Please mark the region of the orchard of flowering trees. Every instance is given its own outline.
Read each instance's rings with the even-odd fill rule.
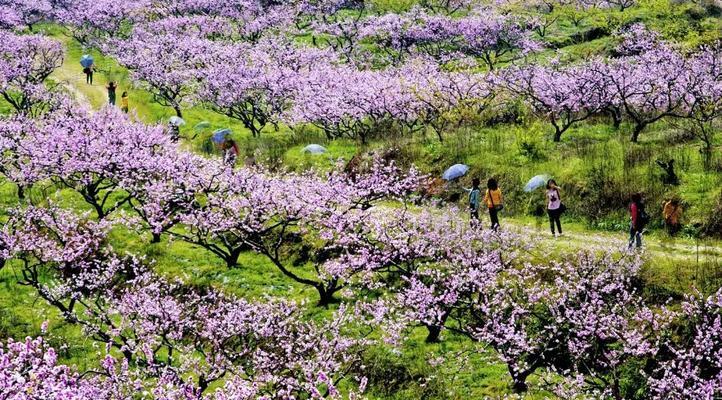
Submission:
[[[71,338],[60,337],[44,323],[40,337],[4,339],[0,345],[0,399],[353,399],[366,397],[374,364],[367,361],[374,349],[389,346],[398,350],[420,330],[429,344],[457,338],[464,351],[505,366],[511,391],[519,394],[535,389],[564,398],[714,399],[722,396],[722,291],[704,294],[694,290],[678,301],[649,298],[641,271],[645,261],[639,254],[611,249],[580,251],[561,261],[549,261],[542,248],[516,233],[475,229],[458,209],[437,210],[420,194],[429,177],[376,155],[349,172],[340,165],[330,172],[281,173],[260,167],[236,168],[196,154],[172,140],[164,126],[146,124],[110,106],[91,113],[48,79],[65,59],[62,43],[33,32],[44,22],[60,23],[73,38],[106,54],[128,69],[134,82],[180,117],[189,107],[201,107],[239,121],[255,137],[270,129],[312,127],[330,139],[349,138],[365,142],[390,131],[411,135],[431,130],[438,138],[482,115],[518,102],[550,125],[557,143],[574,124],[598,117],[617,127],[627,126],[635,143],[650,125],[662,120],[684,121],[711,154],[722,106],[721,52],[718,45],[683,50],[638,24],[619,31],[617,47],[608,55],[568,63],[559,58],[545,60],[541,20],[505,12],[511,2],[421,1],[407,12],[383,13],[364,0],[232,1],[144,0],[79,2],[63,0],[47,2],[0,1],[0,93],[12,109],[0,121],[0,176],[17,191],[17,205],[3,212],[0,233],[0,271],[7,271],[64,324],[78,329],[97,354],[81,367],[64,362],[59,354]],[[289,284],[309,289],[303,301],[233,295],[221,284],[198,285],[185,276],[168,276],[147,256],[115,245],[119,238],[145,245],[181,242],[230,271],[247,268],[241,257],[252,255]],[[634,1],[549,1],[532,4],[547,14],[560,7],[627,9]]]
[[[720,101],[717,45],[690,51],[679,49],[638,25],[625,28],[618,34],[623,43],[611,55],[568,64],[556,60],[527,62],[545,49],[545,40],[538,38],[541,22],[531,17],[515,16],[506,10],[513,2],[502,2],[492,6],[469,1],[423,2],[405,13],[381,13],[362,1],[300,1],[282,5],[252,1],[227,4],[131,1],[122,5],[97,2],[89,9],[70,2],[55,9],[51,16],[69,27],[74,36],[116,58],[128,70],[139,86],[148,90],[159,104],[172,108],[181,117],[183,109],[200,104],[235,119],[257,137],[267,128],[315,126],[331,138],[348,137],[365,141],[391,129],[411,135],[431,128],[442,140],[446,129],[469,123],[470,116],[487,109],[503,108],[508,102],[521,101],[539,118],[550,121],[554,141],[561,141],[564,133],[575,124],[604,114],[615,127],[627,124],[632,142],[636,142],[648,126],[663,119],[685,122],[710,152],[711,133],[708,127],[720,117],[715,105]],[[547,1],[536,6],[549,12],[557,7],[628,9],[635,2],[601,2]],[[44,70],[52,70],[52,60],[38,60]],[[29,76],[31,82],[42,81],[42,73]],[[302,36],[311,40],[292,40]]]
[[[4,178],[38,192],[62,188],[87,205],[85,213],[66,209],[57,204],[35,205],[23,203],[11,211],[0,233],[0,256],[15,272],[18,283],[31,289],[69,324],[76,325],[103,349],[97,366],[84,372],[58,362],[55,351],[43,337],[6,342],[1,353],[3,393],[76,393],[77,398],[128,398],[140,388],[149,398],[222,399],[362,396],[365,386],[364,353],[378,344],[369,333],[379,329],[392,345],[402,345],[409,330],[422,326],[431,342],[443,341],[448,333],[488,347],[507,366],[512,388],[519,393],[530,389],[529,376],[553,376],[543,388],[559,393],[619,398],[628,395],[627,379],[637,379],[649,390],[645,398],[661,398],[692,393],[692,398],[714,398],[722,389],[718,349],[722,344],[718,296],[689,295],[679,306],[647,300],[639,272],[642,260],[632,253],[587,252],[565,262],[533,262],[527,256],[536,249],[514,234],[472,229],[460,214],[414,210],[414,193],[426,177],[372,159],[367,171],[351,176],[339,171],[326,176],[310,174],[280,176],[258,169],[236,169],[184,152],[160,128],[133,122],[115,110],[106,109],[94,114],[62,111],[29,121],[23,115],[2,121]],[[109,234],[120,229],[147,241],[165,237],[196,244],[235,269],[240,252],[254,252],[268,259],[287,279],[317,290],[321,307],[340,300],[344,305],[323,321],[309,322],[303,318],[303,305],[275,300],[253,301],[232,296],[218,289],[200,288],[157,274],[151,261],[112,249]],[[313,255],[301,264],[295,262],[304,253]],[[401,211],[380,203],[396,202]]]
[[[507,13],[505,1],[490,7],[474,2],[421,2],[406,13],[381,13],[362,1],[300,1],[284,4],[244,1],[228,4],[185,2],[160,3],[137,0],[121,4],[100,1],[89,7],[60,2],[49,10],[28,10],[24,19],[41,18],[56,20],[67,26],[75,37],[113,57],[131,72],[132,79],[152,94],[154,100],[183,116],[183,109],[200,104],[238,120],[256,136],[268,127],[314,125],[330,137],[351,137],[364,141],[391,128],[412,134],[431,127],[442,139],[450,114],[463,114],[519,100],[527,104],[534,114],[551,122],[555,142],[574,124],[605,113],[616,127],[628,121],[634,143],[648,126],[663,119],[687,120],[705,144],[709,142],[709,131],[702,127],[719,119],[714,107],[719,101],[718,49],[714,46],[691,51],[678,49],[636,24],[618,33],[623,43],[610,56],[566,64],[558,61],[525,63],[545,48],[544,40],[538,38],[539,20]],[[3,95],[19,111],[27,112],[48,97],[37,88],[57,66],[63,51],[50,41],[23,35],[17,40],[3,40],[8,52],[38,54],[28,63],[3,65]],[[540,2],[539,7],[628,8],[634,2],[547,2]],[[18,76],[18,68],[31,69]],[[312,40],[292,40],[300,35]],[[454,125],[466,123],[462,117]]]

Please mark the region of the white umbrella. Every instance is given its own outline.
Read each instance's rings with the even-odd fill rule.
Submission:
[[[302,152],[306,153],[317,154],[321,154],[327,152],[327,149],[320,145],[316,144],[311,144],[302,149]]]
[[[540,187],[545,186],[550,177],[549,175],[537,175],[530,179],[528,183],[526,184],[524,188],[525,192],[530,192]]]
[[[172,116],[169,121],[170,123],[171,124],[178,127],[184,125],[185,125],[185,121],[181,118],[177,116]]]

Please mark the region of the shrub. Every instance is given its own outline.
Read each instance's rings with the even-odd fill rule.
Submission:
[[[366,367],[361,374],[367,377],[370,391],[382,398],[408,398],[431,399],[447,399],[445,386],[439,377],[432,375],[431,367],[424,361],[416,360],[405,354],[400,355],[384,349],[367,352],[363,363]],[[400,396],[401,392],[405,395]]]

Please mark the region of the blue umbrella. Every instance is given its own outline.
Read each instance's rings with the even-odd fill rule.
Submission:
[[[94,64],[94,60],[92,56],[88,55],[83,55],[80,60],[80,64],[85,68],[87,68]]]
[[[226,136],[232,133],[230,129],[226,128],[214,131],[212,138],[212,141],[216,143],[220,143],[224,142]]]
[[[458,178],[465,175],[469,170],[469,166],[462,164],[455,164],[449,168],[443,173],[442,178],[445,180],[450,181]]]
[[[326,152],[327,151],[324,147],[317,144],[311,144],[302,149],[302,152],[306,153],[317,154],[321,154]]]
[[[528,183],[526,184],[524,188],[525,192],[530,192],[539,188],[540,187],[545,186],[548,180],[549,179],[550,179],[549,175],[537,175],[530,179]]]

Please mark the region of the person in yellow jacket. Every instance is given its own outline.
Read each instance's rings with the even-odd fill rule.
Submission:
[[[490,178],[487,183],[487,189],[484,197],[484,201],[488,207],[491,223],[491,229],[496,230],[500,227],[498,216],[499,211],[503,210],[503,198],[501,190],[498,186],[497,182],[494,178]]]
[[[122,93],[121,100],[121,110],[126,113],[128,113],[129,109],[129,100],[127,91],[125,91]]]
[[[682,207],[677,199],[672,199],[665,202],[663,208],[663,216],[666,228],[669,234],[672,235],[676,234],[680,230],[681,226],[680,221],[682,213]]]

